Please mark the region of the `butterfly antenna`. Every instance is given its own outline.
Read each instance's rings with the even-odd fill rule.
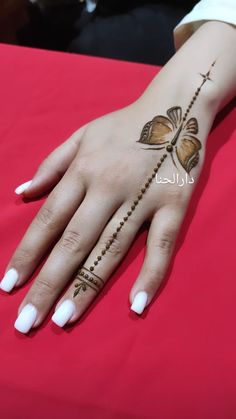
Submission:
[[[161,150],[165,148],[166,147],[156,148],[151,148],[153,147],[146,148],[142,147],[142,149],[149,150]]]

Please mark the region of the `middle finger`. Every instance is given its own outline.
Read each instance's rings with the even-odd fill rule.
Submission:
[[[118,210],[104,230],[96,245],[86,260],[84,265],[78,270],[70,286],[61,300],[57,304],[56,310],[52,319],[56,324],[62,327],[67,323],[73,323],[81,316],[97,295],[103,288],[103,287],[116,267],[125,255],[140,227],[152,212],[151,206],[147,209],[139,208],[135,209],[135,215],[131,217],[132,213],[130,206],[127,202]],[[135,206],[132,203],[132,208]]]

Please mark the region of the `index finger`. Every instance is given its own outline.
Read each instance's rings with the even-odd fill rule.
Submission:
[[[30,277],[44,255],[55,240],[62,232],[80,204],[85,194],[85,188],[82,179],[78,179],[74,170],[68,169],[64,176],[50,194],[43,205],[40,209],[28,228],[10,260],[5,271],[5,274],[0,284],[0,288],[4,291],[9,292],[16,286],[22,285]]]

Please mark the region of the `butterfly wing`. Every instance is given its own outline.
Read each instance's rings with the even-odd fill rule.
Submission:
[[[141,138],[137,141],[146,144],[154,145],[163,144],[168,142],[168,134],[172,132],[174,127],[173,128],[173,124],[170,119],[164,116],[160,115],[159,115],[155,117],[150,121],[148,122],[144,125],[140,137]]]
[[[183,132],[186,134],[195,135],[198,133],[198,124],[197,119],[193,117],[194,118],[190,118],[184,126],[183,128]]]
[[[167,114],[175,129],[181,124],[182,120],[182,111],[181,107],[177,106],[176,106],[167,110]]]
[[[201,148],[201,144],[199,140],[195,137],[187,134],[182,136],[180,140],[179,138],[178,144],[176,147],[176,153],[179,161],[188,174],[189,172],[190,174],[191,169],[196,166],[199,160],[199,151]]]
[[[176,106],[168,109],[167,113],[168,117],[161,115],[155,117],[144,125],[138,142],[151,145],[161,145],[170,142],[170,134],[174,134],[182,122],[182,108]],[[201,143],[193,134],[198,134],[198,124],[196,118],[190,118],[183,127],[183,130],[177,141],[176,152],[178,160],[185,170],[189,173],[194,166],[198,163],[199,157],[199,151],[201,148]]]

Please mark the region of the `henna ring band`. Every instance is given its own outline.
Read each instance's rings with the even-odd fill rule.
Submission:
[[[79,283],[75,282],[75,287],[76,289],[73,296],[75,297],[80,291],[84,291],[84,293],[87,289],[88,286],[96,292],[98,292],[102,285],[104,285],[104,280],[97,275],[97,274],[93,273],[88,269],[84,266],[82,266],[78,271],[75,277],[78,281],[81,281]]]

